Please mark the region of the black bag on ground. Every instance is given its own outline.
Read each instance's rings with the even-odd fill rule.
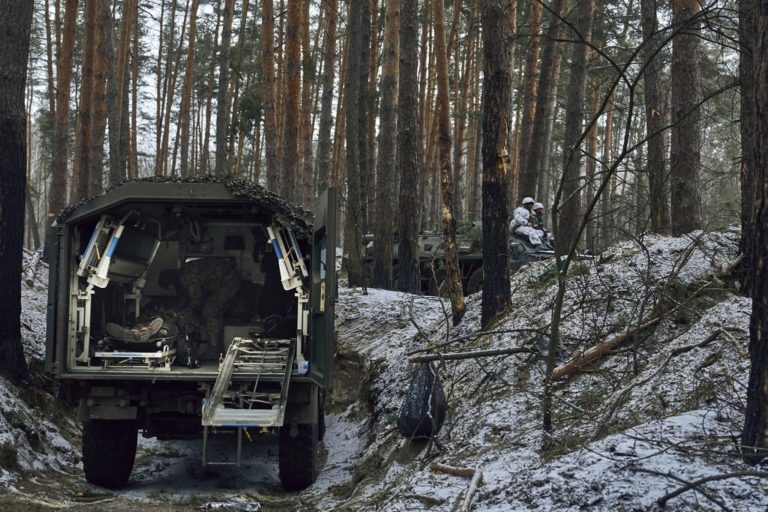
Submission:
[[[430,362],[421,364],[414,377],[407,392],[403,403],[398,414],[397,425],[402,436],[417,439],[430,438],[436,435],[444,423],[447,407],[447,403],[440,379],[436,369],[433,364]]]

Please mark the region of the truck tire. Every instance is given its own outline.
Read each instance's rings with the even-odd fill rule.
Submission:
[[[137,428],[133,422],[120,420],[90,420],[85,422],[83,429],[82,448],[84,473],[87,481],[95,485],[113,489],[119,489],[125,486],[133,469],[137,446]]]
[[[291,436],[292,425],[288,424],[280,427],[279,440],[279,476],[282,487],[289,491],[297,491],[305,489],[314,483],[318,474],[318,426],[317,423],[295,425],[295,437]]]
[[[476,293],[480,291],[482,287],[483,277],[483,271],[482,266],[473,271],[468,280],[467,283],[466,295],[470,295]]]

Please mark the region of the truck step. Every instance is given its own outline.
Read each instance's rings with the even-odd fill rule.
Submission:
[[[234,409],[218,407],[213,412],[205,423],[205,426],[218,427],[248,427],[252,426],[265,427],[269,427],[276,426],[280,411],[276,408],[270,409]]]

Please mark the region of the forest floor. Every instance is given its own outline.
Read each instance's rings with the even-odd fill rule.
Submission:
[[[135,468],[125,490],[114,492],[91,486],[84,480],[79,454],[79,424],[45,391],[52,388],[39,372],[43,355],[47,269],[32,255],[25,255],[22,326],[27,357],[37,377],[35,387],[22,391],[0,379],[0,510],[151,511],[224,510],[387,510],[457,510],[464,499],[471,479],[434,470],[435,463],[480,470],[484,476],[472,503],[472,510],[654,510],[669,493],[701,478],[718,477],[666,500],[666,510],[765,510],[768,505],[768,480],[741,462],[738,447],[749,367],[748,352],[750,301],[734,293],[722,276],[737,256],[738,231],[732,230],[677,238],[652,236],[615,246],[593,261],[574,264],[566,297],[558,364],[602,341],[633,331],[625,342],[575,376],[556,382],[552,435],[543,435],[541,408],[546,340],[557,283],[546,262],[532,264],[512,276],[513,305],[487,334],[479,335],[481,293],[467,298],[467,313],[459,328],[449,327],[447,304],[437,298],[341,286],[337,315],[338,341],[333,393],[329,396],[328,427],[321,451],[322,467],[316,484],[301,493],[286,493],[278,486],[276,438],[256,435],[244,447],[242,467],[200,466],[200,440],[165,442],[140,438]],[[417,365],[408,364],[408,353],[445,343],[444,352],[522,347],[530,351],[514,355],[441,362],[438,366],[448,403],[447,419],[435,442],[419,443],[401,437],[396,427],[397,414]],[[234,456],[234,439],[223,436],[213,440],[211,457],[225,459]],[[635,330],[656,312],[666,313],[650,328]]]

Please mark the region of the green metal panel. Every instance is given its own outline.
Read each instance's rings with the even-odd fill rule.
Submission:
[[[310,377],[327,389],[331,389],[331,382],[333,366],[333,355],[335,351],[335,305],[337,297],[336,255],[337,217],[336,188],[330,188],[321,194],[316,204],[315,217],[312,234],[312,262],[311,317]]]

